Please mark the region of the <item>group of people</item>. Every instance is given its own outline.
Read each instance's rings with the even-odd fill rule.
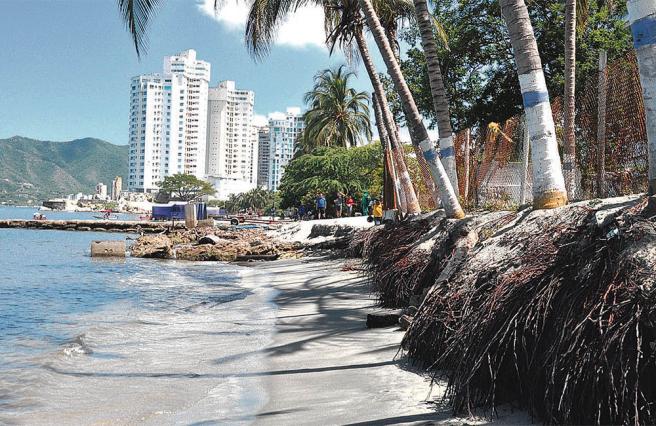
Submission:
[[[334,209],[336,218],[349,217],[355,216],[358,209],[362,216],[371,217],[376,224],[382,223],[383,211],[382,204],[378,199],[371,197],[367,191],[365,191],[359,201],[359,210],[354,196],[338,192],[332,202]],[[312,207],[301,204],[297,210],[297,217],[299,220],[310,219],[325,219],[328,206],[328,202],[324,193],[318,192],[314,201],[313,212]]]

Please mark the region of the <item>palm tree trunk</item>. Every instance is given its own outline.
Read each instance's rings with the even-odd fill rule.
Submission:
[[[575,92],[576,70],[576,48],[577,0],[567,0],[565,14],[565,67],[564,120],[564,149],[563,168],[567,192],[570,199],[574,199],[577,193],[576,184],[576,154],[575,131]]]
[[[558,149],[554,124],[550,102],[537,44],[526,5],[524,0],[500,0],[502,13],[507,25],[518,71],[520,86],[523,98],[531,144],[531,155],[533,167],[533,206],[537,209],[544,209],[560,207],[567,203],[567,197]]]
[[[465,216],[452,186],[429,137],[411,93],[405,81],[383,29],[371,3],[371,0],[358,0],[361,8],[388,70],[400,98],[413,144],[421,147],[422,153],[428,164],[434,181],[447,216],[451,218],[461,218]]]
[[[401,212],[405,212],[405,206],[401,206],[401,201],[398,194],[400,187],[393,169],[393,160],[391,154],[391,146],[387,132],[383,121],[379,103],[374,93],[372,100],[376,125],[378,131],[384,158],[384,180],[384,209],[387,210],[395,208],[396,203],[393,201],[398,200],[398,207]],[[391,194],[394,194],[394,198],[390,199]]]
[[[649,184],[649,195],[656,195],[656,35],[654,31],[656,24],[656,0],[629,0],[627,4],[629,15],[629,21],[631,26],[638,63],[645,107],[648,145],[649,170],[648,174]]]
[[[440,208],[440,203],[439,194],[437,190],[430,171],[430,168],[423,156],[420,148],[416,145],[414,145],[414,149],[422,179],[427,190],[431,194],[435,208]],[[393,51],[396,62],[400,64],[400,46],[398,39],[397,23],[395,20],[383,25],[386,37]],[[394,124],[396,130],[395,135],[397,141],[399,140],[397,124]],[[389,116],[392,117],[391,110]]]
[[[427,63],[433,106],[436,113],[438,123],[440,156],[450,181],[454,188],[458,189],[458,182],[454,144],[454,138],[453,131],[450,120],[449,103],[446,93],[441,69],[438,57],[437,45],[434,37],[431,19],[426,0],[414,0],[415,12],[421,36],[422,45]]]
[[[388,102],[385,93],[383,85],[377,72],[369,51],[364,34],[360,31],[356,31],[356,40],[360,54],[373,87],[375,100],[374,105],[374,109],[378,104],[381,114],[381,120],[384,124],[390,143],[399,178],[401,189],[403,196],[401,201],[405,200],[405,213],[410,214],[417,214],[421,212],[421,208],[409,174],[405,162],[401,145],[396,137],[396,130]]]

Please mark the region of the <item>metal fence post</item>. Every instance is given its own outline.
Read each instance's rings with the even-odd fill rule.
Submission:
[[[601,50],[599,54],[599,70],[598,93],[598,111],[597,134],[597,197],[602,199],[605,195],[605,153],[606,131],[607,76],[606,72],[607,62],[607,51]]]
[[[522,168],[522,172],[520,188],[520,205],[524,205],[526,203],[527,193],[528,167],[529,163],[530,141],[526,120],[526,116],[524,116],[523,125],[523,149],[522,153],[523,157]]]

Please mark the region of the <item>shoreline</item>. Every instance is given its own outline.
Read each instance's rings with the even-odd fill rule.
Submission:
[[[497,418],[490,419],[481,415],[469,418],[454,417],[448,405],[439,403],[445,386],[437,381],[431,389],[431,377],[412,367],[409,362],[399,351],[403,332],[397,327],[366,329],[366,313],[380,312],[364,278],[353,272],[342,271],[345,261],[314,258],[304,258],[253,265],[244,278],[254,280],[271,279],[269,284],[275,291],[274,299],[276,318],[272,341],[261,351],[264,355],[263,362],[256,371],[250,373],[261,377],[268,401],[254,416],[254,424],[355,424],[359,425],[398,424],[423,424],[430,421],[439,424],[480,424],[484,423],[523,424],[530,423],[530,418],[522,411],[512,412],[504,407],[499,410]]]

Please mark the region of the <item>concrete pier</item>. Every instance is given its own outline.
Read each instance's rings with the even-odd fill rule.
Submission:
[[[104,232],[145,233],[158,233],[173,227],[173,222],[168,221],[162,222],[134,221],[98,220],[20,220],[14,219],[4,220],[3,218],[0,222],[0,229],[15,228],[24,229],[84,231]],[[175,228],[185,228],[184,221],[175,221]]]

